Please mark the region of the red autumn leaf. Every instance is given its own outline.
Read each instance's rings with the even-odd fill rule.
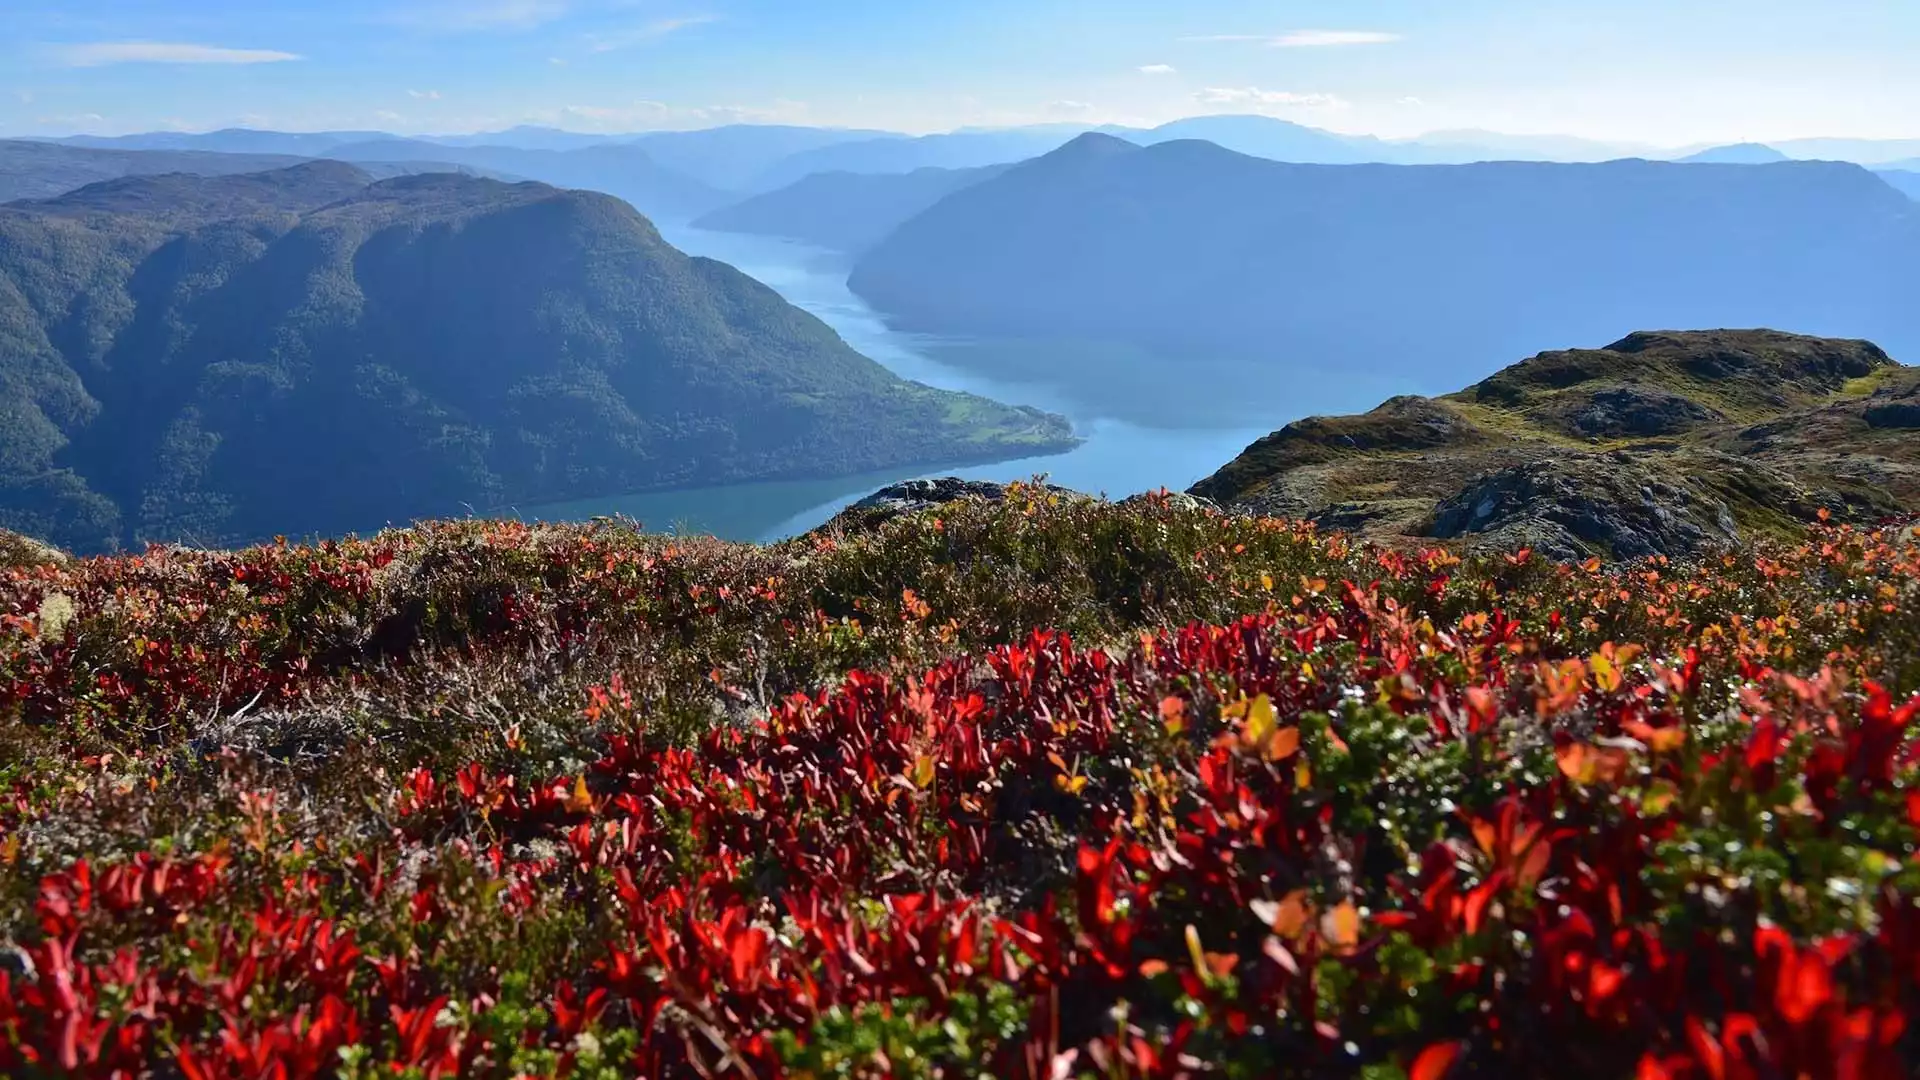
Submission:
[[[1409,1080],[1443,1080],[1465,1049],[1465,1042],[1458,1040],[1430,1044],[1415,1058],[1409,1070]]]

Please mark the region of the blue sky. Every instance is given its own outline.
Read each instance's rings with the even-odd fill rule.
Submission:
[[[524,122],[606,132],[764,121],[920,130],[1051,121],[1150,123],[1211,112],[1260,112],[1332,129],[1395,136],[1469,127],[1675,144],[1809,136],[1920,137],[1920,4],[1905,0],[1184,0],[268,0],[0,0],[0,134],[40,134],[254,126],[293,130],[374,128],[412,133],[488,130]]]

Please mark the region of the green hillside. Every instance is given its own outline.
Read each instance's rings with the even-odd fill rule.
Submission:
[[[670,487],[849,474],[891,467],[1020,457],[1072,445],[1064,420],[902,381],[849,348],[826,326],[727,265],[678,253],[632,208],[607,196],[439,173],[374,182],[352,166],[322,161],[272,173],[212,178],[173,176],[112,180],[49,201],[0,207],[0,524],[83,551],[181,539],[203,544],[278,534],[334,533],[427,516]]]

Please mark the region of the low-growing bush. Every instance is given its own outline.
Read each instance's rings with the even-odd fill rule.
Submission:
[[[816,535],[766,549],[641,535],[625,527],[451,523],[334,544],[148,555],[10,570],[0,587],[0,1067],[10,1076],[706,1076],[1901,1077],[1920,1059],[1920,764],[1913,759],[1920,706],[1920,553],[1903,534],[1838,529],[1698,565],[1558,566],[1522,553],[1476,560],[1355,545],[1299,525],[1156,505],[1060,501],[1033,487],[998,505],[963,504],[856,535]]]

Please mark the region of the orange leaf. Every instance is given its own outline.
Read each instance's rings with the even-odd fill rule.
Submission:
[[[1293,756],[1299,749],[1301,738],[1299,728],[1287,727],[1276,731],[1271,738],[1267,751],[1268,760],[1283,761]]]
[[[1157,959],[1147,959],[1140,964],[1138,970],[1143,977],[1153,978],[1170,970],[1170,966],[1163,960]]]
[[[1457,1040],[1431,1044],[1416,1057],[1409,1071],[1409,1080],[1443,1080],[1464,1050],[1464,1042]]]
[[[1324,915],[1321,921],[1321,933],[1326,940],[1338,948],[1350,948],[1358,943],[1360,930],[1360,916],[1357,908],[1349,901],[1344,901]]]

